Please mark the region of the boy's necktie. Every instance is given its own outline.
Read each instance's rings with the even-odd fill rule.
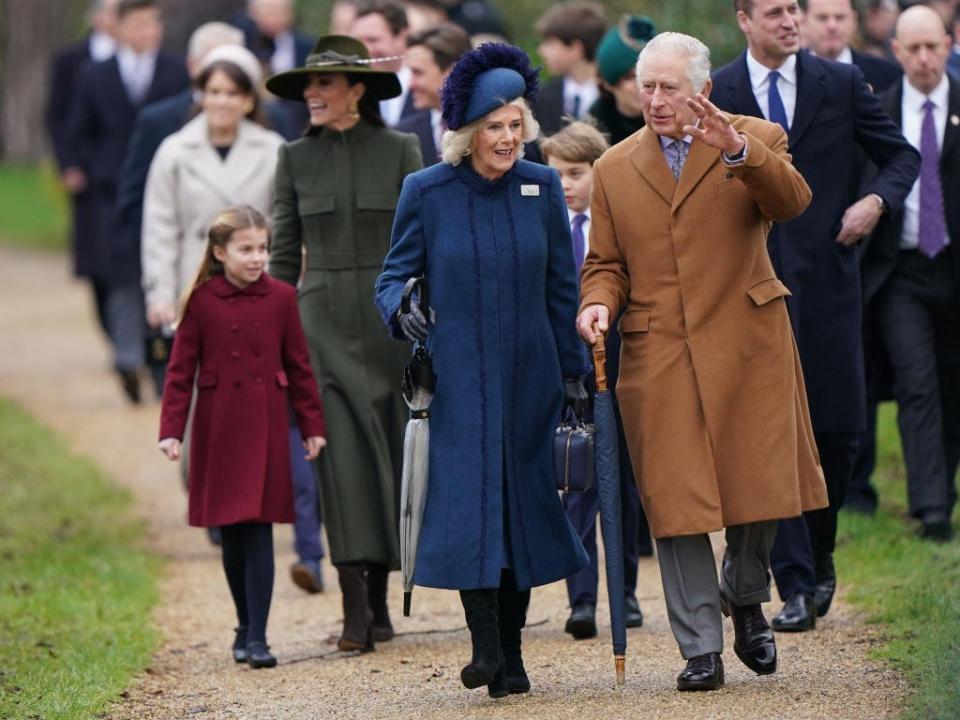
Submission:
[[[578,274],[582,266],[584,260],[586,243],[583,231],[583,226],[588,217],[584,214],[580,213],[574,216],[571,225],[572,229],[573,249],[576,269]]]

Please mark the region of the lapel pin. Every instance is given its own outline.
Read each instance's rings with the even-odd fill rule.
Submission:
[[[954,114],[950,116],[950,121],[953,126],[960,126],[960,116]]]
[[[521,195],[525,197],[538,197],[540,194],[540,186],[535,184],[531,185],[529,184],[521,185]]]

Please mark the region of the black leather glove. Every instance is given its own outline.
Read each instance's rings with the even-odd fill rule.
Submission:
[[[577,418],[582,418],[587,409],[589,397],[584,382],[583,376],[572,376],[564,379],[565,408],[571,408]]]
[[[419,302],[411,300],[410,305],[410,311],[405,313],[401,310],[397,310],[397,320],[403,334],[412,342],[421,342],[425,341],[429,333],[429,323],[426,317],[420,308]]]

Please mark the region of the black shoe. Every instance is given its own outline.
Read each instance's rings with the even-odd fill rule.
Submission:
[[[829,611],[836,588],[836,574],[832,554],[828,554],[815,561],[815,573],[816,583],[813,601],[816,612],[816,617],[824,617]]]
[[[814,609],[814,597],[801,593],[794,593],[785,603],[781,611],[774,618],[772,622],[773,629],[779,632],[803,632],[815,629],[817,615]]]
[[[232,648],[233,658],[236,663],[247,663],[247,658],[246,646],[247,644],[247,628],[239,626],[235,628],[235,639]]]
[[[721,653],[709,653],[690,658],[684,670],[677,677],[677,690],[684,691],[714,690],[724,686],[724,671]]]
[[[635,595],[627,595],[625,598],[625,623],[627,628],[638,628],[643,626],[643,615],[637,599]]]
[[[140,383],[139,376],[136,370],[118,370],[118,374],[120,379],[122,388],[128,400],[133,404],[139,404],[141,400]]]
[[[497,590],[493,589],[461,590],[460,595],[471,636],[472,646],[472,661],[461,670],[461,680],[464,686],[469,689],[495,684],[498,674],[502,676],[504,661],[499,635],[497,601]],[[493,691],[500,692],[495,687]]]
[[[721,593],[721,611],[732,618],[735,634],[734,651],[746,667],[761,675],[774,673],[777,668],[777,652],[773,633],[763,614],[760,604],[757,603],[740,607],[733,605],[725,595]]]
[[[571,613],[565,625],[565,631],[578,640],[593,638],[597,635],[597,629],[595,619],[595,605],[592,603],[585,602],[575,604],[571,610]]]
[[[277,659],[269,652],[269,648],[265,643],[259,642],[249,642],[246,647],[247,662],[252,669],[271,668],[277,666]]]
[[[365,563],[358,562],[336,564],[342,596],[342,604],[344,616],[344,624],[342,633],[337,643],[338,650],[346,652],[353,651],[369,652],[375,649],[374,641],[372,636],[373,612],[369,607],[367,581],[367,568]]]
[[[949,517],[944,513],[928,513],[923,519],[920,535],[921,539],[930,540],[936,542],[945,542],[950,541],[953,537],[953,529]]]
[[[222,546],[222,532],[220,527],[208,527],[206,530],[208,539],[212,545],[217,546]]]

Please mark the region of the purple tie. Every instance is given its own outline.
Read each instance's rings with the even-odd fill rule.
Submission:
[[[583,231],[583,225],[588,218],[585,214],[581,213],[574,216],[571,224],[572,228],[573,251],[574,255],[576,269],[579,274],[585,255],[585,237]]]
[[[920,148],[921,156],[919,210],[918,249],[929,258],[935,257],[946,245],[946,229],[942,189],[939,166],[940,154],[933,115],[934,104],[928,98],[922,106],[924,113],[921,129]]]

